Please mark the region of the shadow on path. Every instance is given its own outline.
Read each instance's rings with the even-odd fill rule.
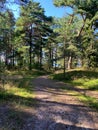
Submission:
[[[0,107],[0,130],[98,130],[96,129],[91,128],[87,127],[84,127],[73,125],[62,123],[53,119],[52,117],[44,117],[44,116],[42,117],[38,115],[37,116],[35,112],[34,114],[34,111],[23,110],[10,107],[3,105],[5,106]],[[5,114],[5,116],[3,116],[1,115]]]
[[[72,86],[70,86],[62,82],[60,82],[49,79],[48,78],[47,76],[41,76],[34,80],[33,81],[35,87],[36,95],[37,95],[36,97],[39,101],[39,106],[37,116],[38,114],[38,118],[39,116],[41,120],[44,119],[49,120],[47,121],[53,120],[57,123],[55,123],[55,128],[53,129],[52,128],[48,130],[64,130],[64,126],[66,130],[66,125],[65,125],[60,126],[63,127],[63,128],[59,128],[59,125],[57,128],[56,124],[59,123],[63,124],[67,124],[68,128],[68,130],[87,130],[91,129],[92,130],[97,128],[98,130],[98,125],[95,124],[98,124],[98,112],[96,116],[96,112],[90,108],[86,106],[82,103],[78,102],[76,102],[76,98],[77,94],[74,94],[74,95],[66,93],[63,89],[64,88],[69,91],[81,92],[82,91]],[[40,128],[44,126],[44,125],[41,124],[39,119],[38,124],[39,122],[39,127],[36,128],[36,130],[42,130],[45,128],[41,129],[37,129],[40,127]]]
[[[24,105],[25,102],[25,107],[19,108],[20,107],[15,108],[12,104],[12,106],[2,105],[0,107],[0,130],[98,130],[98,113],[97,113],[93,110],[91,108],[87,107],[82,104],[78,102],[74,102],[74,100],[73,99],[77,96],[75,95],[73,96],[69,94],[65,94],[67,93],[61,89],[62,87],[71,88],[66,90],[73,90],[72,87],[68,86],[65,84],[61,82],[54,81],[47,78],[47,76],[42,76],[33,80],[33,84],[35,87],[34,91],[35,89],[36,97],[34,98],[29,98],[21,97],[13,95],[8,96],[8,100],[10,101],[10,104],[14,102],[14,100],[18,101],[18,99],[21,100],[21,104],[19,105]]]

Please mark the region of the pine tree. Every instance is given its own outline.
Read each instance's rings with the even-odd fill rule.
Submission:
[[[33,2],[29,2],[26,6],[22,6],[21,9],[20,16],[17,21],[16,24],[17,28],[15,29],[19,32],[21,32],[21,34],[20,38],[23,43],[22,42],[23,47],[25,44],[25,46],[29,46],[29,68],[31,71],[32,67],[32,59],[34,62],[34,56],[36,55],[38,59],[39,68],[41,69],[42,63],[42,49],[44,45],[44,41],[45,37],[49,37],[48,36],[50,32],[48,32],[52,29],[49,28],[51,20],[51,18],[46,17],[44,13],[44,9],[42,8],[41,7],[39,3]],[[33,56],[33,60],[32,58]]]
[[[8,64],[8,62],[9,56],[13,55],[11,54],[13,49],[13,41],[14,29],[15,21],[13,13],[11,11],[7,10],[7,11],[3,13],[4,17],[1,16],[1,26],[0,30],[2,30],[0,32],[1,36],[1,40],[0,45],[2,49],[1,49],[5,55],[5,60],[6,58],[5,63],[7,66]],[[10,62],[11,64],[11,60],[10,58]]]
[[[77,42],[77,47],[81,48],[80,49],[80,53],[81,51],[82,55],[81,59],[84,59],[89,60],[90,58],[89,59],[87,55],[88,51],[86,50],[89,50],[89,51],[94,49],[95,52],[94,45],[95,45],[94,42],[96,30],[98,26],[98,1],[96,0],[54,0],[54,4],[57,6],[59,6],[70,7],[73,11],[74,14],[79,16],[81,18],[82,24],[80,28],[81,29],[76,30],[78,31],[76,38]],[[88,52],[90,53],[89,57],[94,57],[91,54],[93,53],[91,52],[92,53]],[[86,49],[89,48],[91,46],[92,46],[93,43],[93,48],[91,49]],[[87,63],[88,65],[92,62],[88,63],[90,62]]]

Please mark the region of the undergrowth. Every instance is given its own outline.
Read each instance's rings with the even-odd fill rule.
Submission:
[[[50,76],[50,78],[62,81],[70,85],[71,87],[72,92],[73,90],[77,90],[79,89],[83,91],[85,93],[79,93],[78,95],[78,99],[91,107],[92,107],[97,110],[98,110],[98,97],[94,97],[94,95],[87,95],[86,92],[89,91],[97,92],[98,90],[98,72],[85,70],[75,70],[71,71],[67,71],[64,77],[63,73],[54,74]],[[66,86],[65,89],[66,91]],[[64,91],[64,88],[63,89]]]

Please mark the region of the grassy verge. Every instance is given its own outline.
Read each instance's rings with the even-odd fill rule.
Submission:
[[[30,83],[31,81],[31,79],[25,79],[23,78],[16,81],[15,79],[15,81],[11,81],[11,80],[4,84],[3,88],[1,88],[0,95],[0,101],[3,102],[1,101],[8,103],[14,104],[15,106],[15,104],[20,105],[30,105],[30,103],[33,103],[34,93],[32,90],[32,87]]]
[[[65,78],[62,73],[54,74],[50,77],[53,79],[59,80],[64,82],[70,85],[71,87],[70,92],[71,90],[74,94],[75,90],[77,90],[79,89],[80,91],[78,92],[78,96],[77,96],[79,100],[83,102],[91,107],[96,108],[94,109],[98,110],[98,96],[95,96],[95,93],[98,92],[98,72],[91,71],[85,70],[72,70],[74,71],[70,71],[66,72]],[[92,94],[88,94],[90,93],[92,92]],[[63,89],[64,91],[64,88]],[[66,91],[66,88],[65,89]]]
[[[15,106],[15,105],[26,106],[34,106],[36,103],[35,98],[34,100],[35,95],[33,89],[34,87],[32,83],[33,78],[37,77],[37,76],[45,74],[44,72],[40,71],[32,70],[34,71],[29,72],[31,71],[20,71],[22,72],[15,71],[9,72],[11,71],[6,71],[4,75],[3,73],[1,76],[0,87],[0,102],[3,103],[9,103]]]
[[[33,79],[37,77],[38,76],[45,74],[45,72],[34,70],[32,71],[7,71],[4,73],[0,74],[0,120],[3,122],[0,122],[0,128],[3,130],[20,130],[24,128],[26,123],[28,119],[34,116],[34,120],[35,118],[35,116],[30,113],[31,109],[33,114],[33,111],[37,106],[38,103],[36,99],[35,98],[34,87],[33,83]]]

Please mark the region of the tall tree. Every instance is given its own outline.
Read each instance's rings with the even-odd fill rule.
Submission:
[[[91,46],[90,43],[91,45],[93,40],[94,42],[94,35],[96,31],[96,29],[98,26],[98,20],[97,22],[98,16],[98,1],[96,0],[54,0],[54,4],[57,6],[59,6],[70,7],[77,16],[78,13],[79,18],[80,16],[83,22],[81,27],[78,31],[78,33],[76,37],[77,41],[77,44],[80,46],[78,47],[83,47],[83,44],[85,44],[84,47],[87,43],[88,44],[87,47]],[[88,56],[84,52],[86,52],[87,49],[85,47],[85,50],[82,48],[80,49],[81,53],[83,52],[83,56],[82,59],[86,59],[87,57]],[[93,49],[92,47],[91,51]],[[85,54],[85,58],[84,55],[84,53]],[[91,55],[90,55],[91,57],[93,56]],[[85,39],[84,41],[82,40]],[[85,42],[86,39],[86,44]],[[82,51],[83,49],[84,51]],[[89,38],[90,37],[92,38]]]
[[[4,17],[0,16],[1,17],[0,22],[1,20],[1,26],[0,30],[2,31],[0,31],[1,37],[1,43],[0,43],[3,48],[2,47],[3,50],[4,55],[5,53],[5,60],[6,58],[5,63],[7,66],[8,64],[8,57],[11,55],[13,47],[13,41],[14,29],[15,21],[13,13],[11,11],[7,10],[7,11],[3,13]],[[10,61],[11,63],[11,60]]]
[[[64,65],[63,63],[64,73],[65,76],[65,70],[66,68],[70,69],[72,65],[72,57],[74,56],[73,53],[75,54],[75,51],[78,50],[74,48],[77,48],[75,42],[75,38],[77,34],[77,31],[81,26],[79,19],[75,16],[73,15],[70,16],[67,16],[63,18],[59,19],[56,19],[55,22],[56,26],[55,31],[58,32],[60,41],[61,41],[62,44],[63,42],[62,50],[63,48],[63,53],[62,55],[64,60],[63,61]],[[68,62],[67,60],[68,58]]]
[[[39,3],[35,2],[30,2],[25,6],[23,6],[21,7],[20,16],[17,21],[16,25],[17,27],[17,31],[21,31],[23,35],[23,37],[21,34],[21,39],[24,39],[21,41],[24,41],[23,45],[27,46],[28,44],[29,48],[29,68],[31,71],[32,67],[32,56],[34,56],[36,51],[34,50],[37,50],[37,53],[36,53],[38,57],[39,66],[41,69],[42,59],[42,49],[44,42],[45,37],[47,37],[50,29],[49,28],[50,25],[48,24],[51,22],[51,18],[46,17],[44,13],[44,9],[42,8],[41,7]]]

